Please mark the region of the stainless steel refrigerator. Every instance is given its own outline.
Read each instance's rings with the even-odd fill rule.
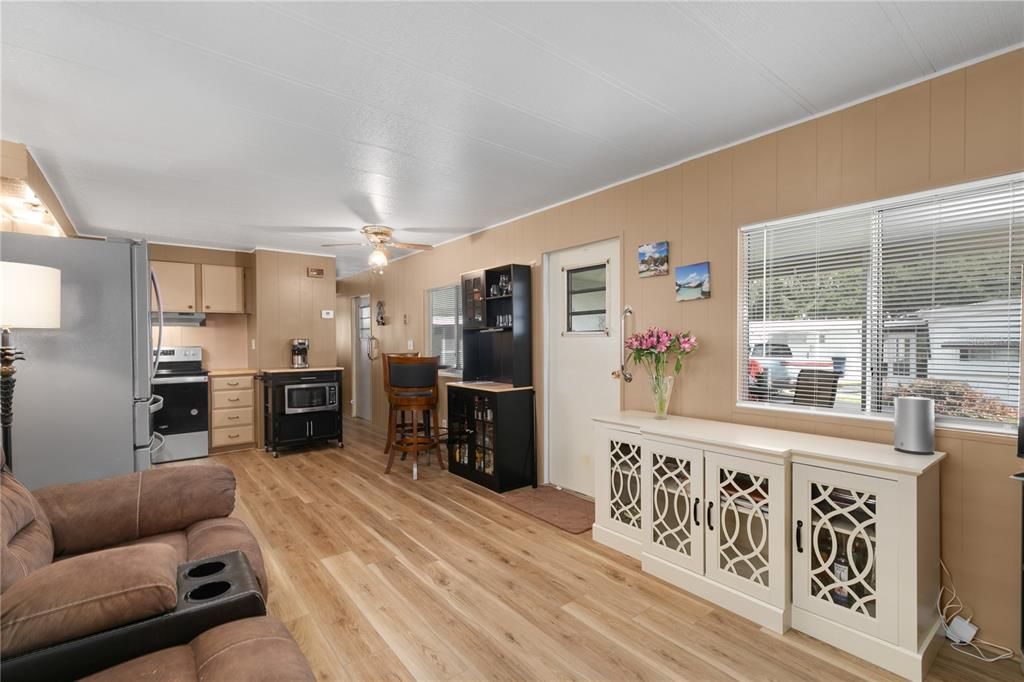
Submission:
[[[147,244],[122,240],[61,239],[2,232],[0,239],[1,260],[50,266],[61,270],[61,328],[49,330],[12,330],[13,344],[25,353],[26,359],[18,364],[14,400],[13,444],[14,474],[30,489],[55,484],[102,478],[149,468],[153,437],[149,411],[159,408],[150,387],[154,359],[151,348],[150,279]]]

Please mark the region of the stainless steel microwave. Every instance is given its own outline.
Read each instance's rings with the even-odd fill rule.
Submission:
[[[338,383],[334,382],[324,383],[294,384],[284,386],[284,414],[296,414],[338,410]]]

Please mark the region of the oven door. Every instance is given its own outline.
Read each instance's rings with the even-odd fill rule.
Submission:
[[[188,376],[190,377],[157,377],[152,384],[153,394],[163,398],[163,408],[152,414],[154,431],[165,436],[178,434],[208,431],[209,409],[208,384],[207,377]]]
[[[337,383],[316,383],[314,384],[296,384],[284,386],[284,414],[296,414],[325,411],[337,409]]]

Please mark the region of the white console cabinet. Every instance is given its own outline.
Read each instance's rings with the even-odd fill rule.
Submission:
[[[679,417],[659,420],[644,412],[626,412],[597,419],[596,496],[595,540],[640,559],[644,570],[780,633],[793,627],[912,680],[921,680],[941,642],[938,616],[933,606],[939,585],[938,463],[944,455],[916,456],[901,454],[884,445]]]

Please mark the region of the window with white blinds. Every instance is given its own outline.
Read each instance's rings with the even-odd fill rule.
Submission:
[[[461,370],[463,365],[462,333],[463,321],[462,298],[459,284],[427,290],[428,319],[430,327],[430,355],[439,356],[442,369]]]
[[[882,416],[893,413],[893,397],[910,395],[934,398],[938,420],[946,424],[1006,428],[1016,425],[1020,382],[1021,280],[1024,261],[1024,176],[1017,176],[743,228],[740,299],[739,400],[745,403],[782,405],[801,410]]]

